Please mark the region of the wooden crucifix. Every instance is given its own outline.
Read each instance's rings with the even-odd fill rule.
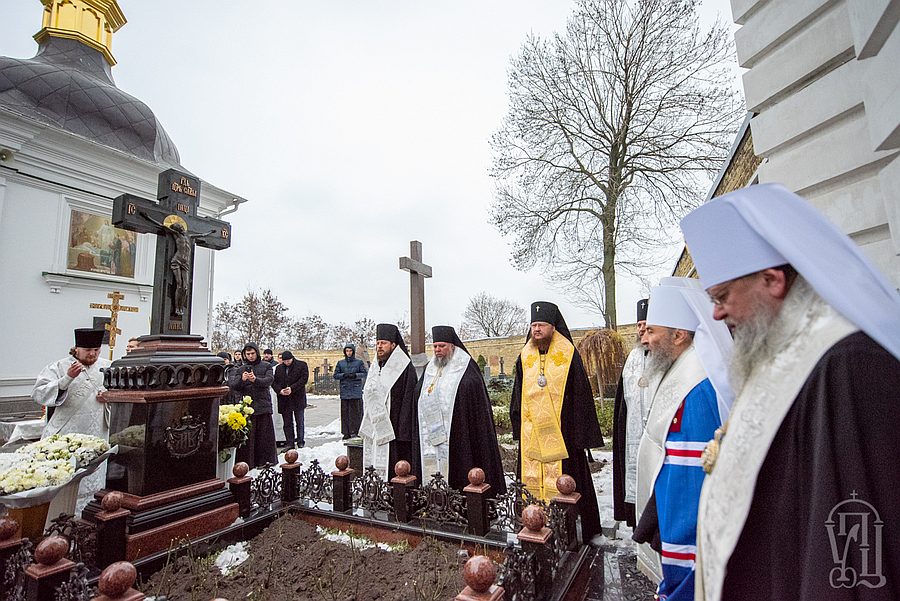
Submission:
[[[190,320],[194,255],[194,245],[217,250],[229,248],[231,239],[231,226],[226,222],[196,215],[200,192],[200,179],[172,169],[160,173],[158,187],[158,202],[124,194],[114,200],[112,224],[117,227],[141,233],[153,233],[157,235],[154,287],[150,334],[190,334]]]
[[[112,360],[113,352],[117,335],[122,333],[117,324],[118,313],[122,311],[131,312],[138,312],[138,307],[121,305],[119,301],[124,300],[125,296],[118,291],[113,291],[106,296],[111,299],[111,303],[90,303],[90,308],[106,310],[110,311],[110,321],[103,326],[109,333],[109,348],[110,360]]]
[[[411,343],[411,355],[423,354],[425,350],[425,312],[424,279],[432,277],[432,268],[422,262],[422,243],[418,241],[410,241],[410,257],[400,257],[399,262],[400,269],[410,273]]]

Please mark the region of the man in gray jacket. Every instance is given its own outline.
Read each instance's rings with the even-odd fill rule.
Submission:
[[[355,357],[355,345],[348,343],[343,347],[345,358],[339,361],[336,366],[333,377],[340,382],[341,416],[341,428],[344,440],[358,436],[363,414],[362,393],[367,370],[365,362]]]

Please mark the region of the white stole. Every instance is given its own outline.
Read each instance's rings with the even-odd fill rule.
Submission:
[[[836,343],[858,329],[823,301],[818,300],[796,325],[796,335],[788,338],[789,342],[772,358],[753,371],[734,404],[713,471],[705,480],[701,494],[698,519],[695,599],[717,601],[721,598],[727,564],[744,527],[752,500],[758,475],[773,440],[808,376],[824,354]]]
[[[417,405],[418,415],[421,464],[423,479],[427,481],[436,473],[441,473],[445,479],[449,477],[449,441],[454,407],[459,385],[472,358],[460,347],[455,347],[454,353],[447,364],[440,370],[433,359],[427,364]]]
[[[396,436],[390,419],[391,399],[391,389],[410,363],[410,358],[397,346],[382,368],[376,360],[368,372],[363,391],[363,408],[364,412],[359,432],[363,440],[364,465],[371,465],[381,472],[382,478],[389,478],[388,468],[390,443]]]
[[[624,501],[628,503],[635,503],[637,460],[639,446],[650,407],[650,396],[648,387],[640,387],[639,382],[644,373],[646,361],[645,348],[641,346],[631,351],[624,365],[622,375],[623,397],[627,410],[626,414],[625,453],[625,482]]]

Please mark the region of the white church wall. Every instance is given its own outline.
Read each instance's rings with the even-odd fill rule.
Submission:
[[[110,303],[106,295],[116,290],[125,295],[122,305],[138,307],[138,313],[119,312],[118,323],[121,332],[115,344],[114,359],[123,355],[128,338],[149,333],[156,235],[137,234],[134,278],[72,270],[66,267],[71,210],[110,217],[114,197],[127,192],[146,198],[156,198],[157,175],[168,167],[155,165],[59,131],[36,127],[0,110],[0,149],[10,149],[12,154],[0,163],[0,276],[0,329],[8,348],[21,349],[12,360],[0,362],[0,403],[12,397],[28,397],[39,369],[51,361],[63,357],[72,345],[72,329],[93,326],[93,317],[109,317],[109,311],[89,308],[91,303]],[[195,253],[192,333],[208,336],[208,309],[212,292],[212,251],[200,248]],[[217,216],[234,203],[234,195],[202,182],[199,215]],[[108,347],[103,346],[103,356],[108,357]]]
[[[758,172],[760,182],[777,181],[804,196],[849,234],[895,285],[900,285],[900,172],[900,110],[900,32],[896,31],[900,0],[732,0],[733,19],[742,26],[735,34],[738,62],[748,70],[743,78],[748,110],[757,113],[751,121],[755,153],[765,159]]]

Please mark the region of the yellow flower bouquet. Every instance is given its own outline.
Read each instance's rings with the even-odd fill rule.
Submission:
[[[221,462],[229,461],[231,448],[237,448],[245,444],[249,437],[250,425],[248,417],[253,414],[252,401],[251,397],[245,395],[240,403],[220,405],[218,422],[219,426],[219,458]]]

